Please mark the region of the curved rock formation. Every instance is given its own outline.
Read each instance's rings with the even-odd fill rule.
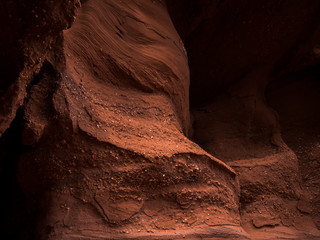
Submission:
[[[174,22],[185,43],[189,58],[191,77],[190,99],[191,103],[191,112],[194,117],[194,140],[207,151],[225,162],[238,172],[241,188],[240,200],[242,224],[248,232],[271,227],[283,226],[305,231],[316,231],[316,210],[309,205],[316,205],[317,190],[310,191],[305,185],[304,173],[309,161],[318,162],[305,151],[298,150],[296,138],[304,139],[299,143],[316,152],[319,119],[316,113],[319,99],[318,74],[319,58],[316,52],[320,34],[319,3],[314,1],[292,1],[288,2],[270,1],[205,1],[169,1],[169,7]],[[299,208],[301,202],[309,208],[308,212],[313,211],[313,219],[303,210]],[[315,185],[318,181],[317,173],[309,183]],[[295,122],[301,124],[293,131]],[[306,127],[314,132],[303,132]],[[309,100],[303,100],[310,94]],[[270,233],[270,239],[276,237]],[[304,121],[298,120],[303,116]],[[305,92],[298,93],[299,89]],[[309,194],[313,196],[310,201]],[[275,233],[276,229],[269,231]],[[305,141],[309,144],[301,144]]]
[[[320,236],[319,191],[319,115],[317,109],[319,99],[319,73],[320,1],[283,1],[189,0],[133,0],[41,1],[7,1],[0,2],[1,28],[7,37],[1,40],[1,67],[5,73],[0,86],[0,168],[6,202],[3,217],[7,221],[3,235],[12,239],[208,239],[266,239],[285,238],[314,239]]]
[[[22,144],[31,147],[23,150],[19,162],[19,182],[31,205],[37,212],[37,222],[36,239],[114,239],[135,238],[174,237],[218,234],[228,236],[246,237],[239,224],[238,199],[238,188],[235,172],[219,160],[208,154],[185,136],[190,131],[189,114],[189,73],[185,49],[171,22],[164,3],[160,1],[107,1],[88,1],[80,9],[76,20],[70,29],[63,32],[63,46],[55,59],[45,59],[36,83],[31,89],[23,110]]]

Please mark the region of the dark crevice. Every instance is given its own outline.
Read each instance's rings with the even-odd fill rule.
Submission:
[[[45,61],[41,67],[39,74],[36,75],[31,82],[27,87],[26,92],[27,90],[27,94],[30,94],[31,91],[33,86],[38,85],[41,79],[43,79],[44,75],[44,74],[49,73],[49,75],[55,71],[52,65],[47,61]]]
[[[24,239],[33,239],[34,216],[28,212],[26,204],[26,197],[20,187],[17,178],[17,171],[19,159],[22,151],[21,135],[22,129],[21,125],[22,113],[22,107],[17,112],[16,117],[9,127],[0,139],[0,156],[1,162],[0,168],[1,172],[2,204],[1,214],[2,224],[1,236],[5,239],[19,239],[23,236]]]
[[[3,223],[1,232],[2,236],[6,236],[6,239],[34,239],[36,226],[37,213],[34,207],[27,206],[27,197],[23,192],[19,184],[17,177],[18,166],[20,157],[23,152],[31,147],[24,146],[22,142],[22,137],[25,108],[29,100],[35,86],[39,85],[44,78],[50,77],[48,97],[51,97],[56,88],[57,84],[54,80],[54,77],[57,73],[49,61],[45,61],[42,66],[39,72],[27,87],[27,97],[25,100],[24,105],[17,110],[16,116],[10,126],[2,136],[0,139],[0,164],[2,189],[3,189],[2,195],[4,200],[1,217]]]

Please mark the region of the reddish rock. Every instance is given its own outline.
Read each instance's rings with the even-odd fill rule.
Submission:
[[[114,1],[88,1],[82,7],[72,27],[63,32],[63,42],[64,66],[48,63],[42,68],[39,83],[31,88],[29,99],[24,110],[24,120],[23,143],[34,146],[22,153],[19,166],[19,181],[30,201],[38,205],[37,237],[41,239],[72,239],[76,236],[95,238],[126,238],[132,236],[148,238],[151,233],[157,236],[165,235],[167,230],[178,236],[195,234],[200,231],[203,236],[211,236],[215,225],[227,226],[219,232],[228,234],[228,226],[232,225],[239,229],[237,236],[247,238],[246,234],[241,231],[238,207],[238,184],[235,173],[230,167],[207,153],[187,138],[191,128],[189,118],[189,72],[186,53],[182,43],[172,24],[164,3],[160,1],[133,1],[129,3]],[[153,213],[149,203],[162,208]]]
[[[0,25],[4,36],[1,40],[0,66],[4,73],[0,86],[0,167],[5,199],[3,218],[6,222],[2,236],[12,239],[222,239],[268,239],[283,238],[314,239],[319,237],[320,216],[319,165],[319,72],[320,1],[282,1],[190,0],[74,1],[5,1],[0,3]]]

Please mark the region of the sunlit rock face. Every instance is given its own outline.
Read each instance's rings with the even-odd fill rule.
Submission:
[[[164,2],[160,1],[88,1],[79,9],[77,17],[70,29],[63,31],[62,49],[59,53],[63,62],[45,61],[40,71],[38,83],[31,88],[29,97],[23,109],[24,128],[22,134],[22,144],[32,146],[22,152],[19,164],[19,180],[23,190],[38,209],[36,236],[40,239],[74,239],[78,237],[97,238],[138,238],[209,235],[216,233],[225,236],[237,236],[245,239],[247,235],[240,226],[238,195],[239,188],[234,171],[222,162],[208,154],[188,138],[191,131],[189,111],[189,70],[187,56],[184,46],[171,21]]]

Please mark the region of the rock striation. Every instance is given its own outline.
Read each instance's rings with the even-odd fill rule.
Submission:
[[[320,98],[319,71],[320,1],[280,1],[192,0],[107,0],[14,1],[7,0],[0,3],[0,25],[5,38],[1,38],[1,68],[4,73],[0,86],[0,168],[6,202],[3,208],[5,223],[2,235],[12,239],[66,240],[79,239],[268,239],[282,238],[315,239],[320,236],[319,171],[320,142],[318,105]]]

